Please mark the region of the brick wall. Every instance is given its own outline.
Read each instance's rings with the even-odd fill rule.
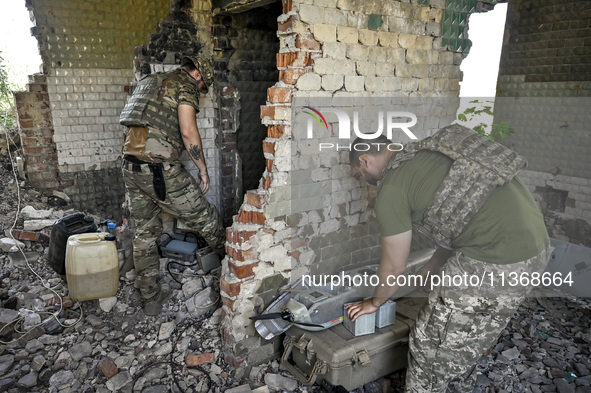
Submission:
[[[16,95],[23,136],[27,177],[31,185],[49,193],[53,190],[61,190],[70,196],[76,208],[116,219],[121,216],[120,204],[123,200],[123,189],[118,162],[123,130],[118,126],[118,115],[125,102],[126,96],[124,89],[134,78],[130,67],[133,60],[133,48],[147,39],[155,23],[167,14],[170,4],[169,0],[151,1],[105,1],[93,0],[81,2],[28,0],[27,5],[34,19],[33,35],[37,38],[43,63],[43,75],[35,76],[25,92]]]
[[[125,103],[130,83],[144,71],[156,72],[178,66],[181,54],[213,53],[210,36],[211,18],[211,1],[172,0],[146,1],[141,0],[107,1],[94,0],[82,2],[56,1],[48,2],[32,0],[27,3],[35,19],[33,34],[38,38],[45,76],[42,94],[44,101],[35,104],[40,111],[33,114],[31,101],[37,96],[23,94],[21,109],[28,105],[24,132],[36,138],[43,136],[45,145],[37,145],[38,139],[24,139],[27,176],[34,186],[47,190],[60,189],[70,196],[76,208],[117,219],[121,216],[120,206],[123,201],[124,190],[119,171],[123,129],[118,123],[119,114]],[[206,197],[217,206],[221,206],[220,166],[217,106],[217,94],[213,88],[207,97],[202,97],[198,123],[203,139],[204,151],[213,185]],[[39,153],[48,155],[51,162],[37,163]],[[186,155],[183,159],[191,171],[197,171]],[[40,85],[34,82],[28,90],[38,91]],[[37,118],[44,122],[28,124]],[[137,46],[143,44],[143,48],[133,51]]]
[[[506,30],[501,58],[495,109],[495,122],[505,121],[516,130],[505,142],[525,156],[529,162],[528,170],[523,172],[521,177],[533,193],[544,213],[549,231],[553,237],[590,246],[591,220],[591,159],[588,154],[591,95],[591,7],[585,2],[552,0],[542,3],[527,1],[509,2]]]
[[[327,134],[309,140],[298,131],[301,103],[323,102],[334,106],[362,103],[362,110],[372,110],[371,97],[380,96],[382,105],[391,107],[396,99],[421,98],[427,106],[417,113],[423,136],[453,120],[458,106],[459,64],[465,55],[446,51],[442,48],[440,29],[434,28],[434,23],[440,23],[444,11],[438,6],[398,3],[338,1],[284,1],[282,13],[278,18],[279,52],[276,57],[280,80],[267,91],[267,103],[261,107],[260,118],[268,130],[263,149],[266,164],[260,188],[248,191],[232,226],[228,228],[227,258],[224,262],[221,280],[223,311],[222,329],[227,362],[242,369],[272,357],[278,347],[277,341],[264,341],[257,334],[247,317],[260,313],[277,295],[277,288],[284,283],[295,280],[305,273],[332,273],[349,267],[376,262],[380,256],[379,236],[371,208],[376,192],[349,176],[348,152],[318,153],[318,142],[333,142],[335,137]],[[334,130],[334,118],[328,128]]]

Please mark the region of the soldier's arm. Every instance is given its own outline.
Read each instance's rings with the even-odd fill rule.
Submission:
[[[396,235],[387,236],[382,238],[382,255],[378,271],[379,283],[374,292],[373,297],[362,302],[347,307],[349,318],[353,321],[363,314],[373,313],[395,293],[398,288],[398,285],[387,285],[396,283],[391,278],[389,283],[388,277],[396,277],[404,273],[410,251],[412,236],[412,229]]]
[[[196,111],[194,107],[184,104],[180,104],[178,108],[178,114],[182,140],[187,151],[192,160],[200,171],[200,176],[202,192],[206,193],[209,188],[210,181],[204,157],[201,138],[198,129],[196,121]]]

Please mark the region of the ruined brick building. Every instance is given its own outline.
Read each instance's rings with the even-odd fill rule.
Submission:
[[[223,303],[223,334],[226,362],[237,367],[251,366],[275,356],[282,346],[279,340],[268,342],[260,339],[248,317],[259,313],[277,294],[277,288],[307,272],[333,273],[360,263],[375,263],[380,256],[379,237],[370,206],[374,194],[349,175],[347,152],[318,153],[318,143],[336,141],[329,132],[306,139],[295,132],[295,101],[321,98],[330,104],[341,105],[377,97],[428,99],[418,116],[418,136],[423,137],[454,120],[459,101],[460,64],[471,47],[467,32],[468,15],[495,7],[497,0],[242,0],[52,0],[27,0],[43,62],[43,72],[34,76],[26,92],[16,95],[29,185],[49,193],[58,189],[68,194],[77,208],[118,220],[124,195],[120,172],[122,129],[117,121],[136,73],[165,70],[178,65],[181,54],[204,54],[214,60],[217,81],[203,101],[198,120],[213,185],[208,197],[220,210],[227,226],[227,257],[223,262],[221,284]],[[514,0],[510,1],[498,85],[497,119],[506,120],[519,131],[505,142],[527,157],[531,164],[521,177],[536,197],[556,232],[576,242],[591,246],[591,158],[589,154],[591,114],[591,2],[569,0]]]

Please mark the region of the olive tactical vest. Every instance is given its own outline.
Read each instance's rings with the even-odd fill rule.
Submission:
[[[136,86],[132,95],[127,102],[120,116],[120,124],[127,126],[149,126],[171,133],[178,131],[179,127],[177,109],[168,107],[158,100],[164,79],[170,76],[169,72],[162,74],[150,74],[143,77]]]
[[[454,160],[447,175],[437,189],[432,205],[426,209],[421,222],[413,223],[413,227],[433,240],[440,246],[451,249],[453,240],[459,236],[470,221],[476,214],[495,188],[511,181],[516,174],[527,165],[526,160],[510,149],[461,125],[454,124],[440,130],[432,136],[406,146],[404,152],[397,153],[388,163],[383,174],[398,167],[402,162],[410,160],[419,150],[428,150],[440,152]]]

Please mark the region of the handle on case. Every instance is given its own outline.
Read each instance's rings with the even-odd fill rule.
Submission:
[[[313,385],[318,375],[326,374],[327,370],[327,366],[325,362],[317,358],[310,374],[308,377],[297,367],[289,362],[289,357],[295,345],[296,347],[296,340],[290,337],[285,337],[284,342],[285,349],[281,359],[280,367],[290,372],[297,380],[306,385]],[[306,344],[309,342],[303,340]],[[301,348],[301,345],[297,346]]]

